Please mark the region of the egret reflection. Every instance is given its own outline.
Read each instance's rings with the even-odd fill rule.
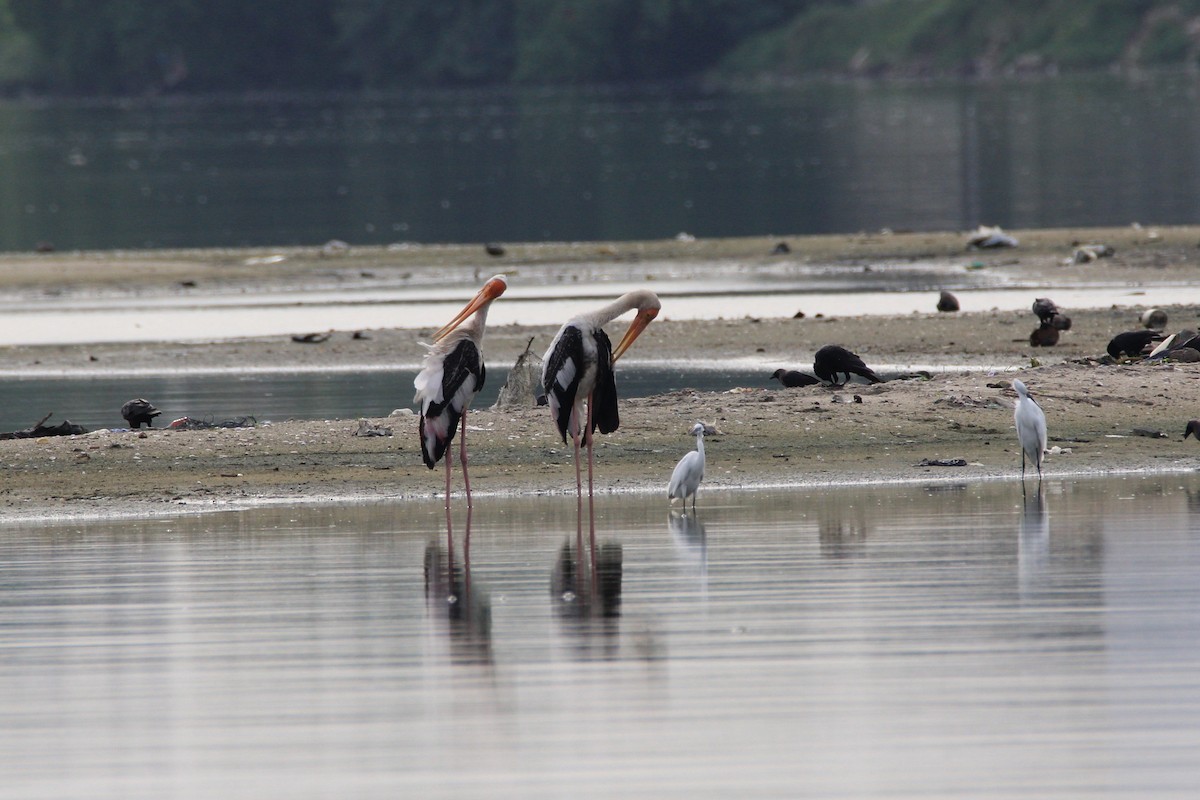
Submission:
[[[707,560],[706,526],[696,515],[682,511],[670,511],[668,518],[668,529],[677,550],[701,565],[705,565]]]
[[[1023,505],[1019,528],[1018,545],[1018,569],[1019,589],[1023,592],[1030,587],[1030,583],[1045,573],[1048,560],[1049,546],[1049,517],[1043,485],[1039,482],[1036,492],[1023,493]]]

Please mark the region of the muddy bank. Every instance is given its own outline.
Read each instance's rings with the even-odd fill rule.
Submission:
[[[867,264],[890,261],[947,260],[985,267],[998,265],[1031,271],[1055,283],[1084,283],[1125,277],[1127,270],[1140,270],[1148,280],[1190,280],[1200,241],[1200,226],[1157,227],[1133,225],[1113,228],[1012,231],[1020,245],[1013,249],[983,250],[966,248],[971,232],[867,232],[843,235],[754,237],[623,242],[505,243],[502,257],[487,256],[482,244],[436,245],[401,243],[379,247],[281,247],[271,248],[25,253],[0,253],[0,292],[136,291],[177,290],[217,285],[233,290],[274,290],[312,283],[344,287],[360,283],[401,278],[419,284],[431,279],[472,282],[495,271],[519,269],[531,280],[556,281],[585,267],[598,270],[593,278],[654,278],[663,264],[687,265],[723,263]],[[1115,249],[1113,256],[1078,265],[1068,263],[1079,245],[1104,243]],[[655,265],[650,272],[640,268]]]
[[[1016,475],[1020,460],[1012,424],[1011,375],[979,372],[845,389],[736,387],[724,392],[683,392],[623,401],[621,430],[600,439],[597,449],[598,490],[663,492],[674,462],[693,446],[686,430],[699,418],[716,425],[722,433],[709,438],[706,489],[794,484],[907,480],[966,481]],[[393,428],[394,437],[356,437],[357,421],[280,422],[248,429],[194,431],[104,432],[89,435],[0,442],[5,479],[0,501],[9,511],[71,513],[204,508],[271,499],[318,500],[352,497],[367,498],[431,497],[441,492],[442,473],[423,467],[411,414],[374,421]],[[1046,411],[1053,453],[1047,461],[1047,476],[1139,469],[1190,469],[1200,465],[1200,443],[1181,440],[1184,424],[1200,407],[1199,366],[1107,366],[1060,364],[1020,372]],[[556,436],[545,408],[513,410],[483,410],[470,414],[469,438],[473,483],[477,494],[573,492],[572,453]],[[962,467],[921,467],[925,460],[965,460]]]
[[[630,351],[629,361],[698,360],[762,365],[763,382],[719,392],[685,392],[623,401],[621,430],[601,440],[596,453],[599,490],[663,492],[673,464],[693,445],[686,431],[699,418],[723,431],[709,440],[706,489],[877,480],[974,480],[1014,475],[1019,468],[1008,383],[1019,372],[1046,410],[1051,438],[1050,476],[1133,469],[1191,469],[1200,464],[1200,444],[1180,439],[1187,420],[1200,414],[1200,365],[1106,365],[1097,361],[1112,334],[1136,327],[1141,308],[1069,309],[1074,325],[1055,348],[1031,348],[1027,339],[1036,322],[1029,312],[934,313],[930,313],[873,318],[806,316],[802,319],[760,318],[733,303],[727,320],[679,322],[664,313]],[[441,492],[442,473],[422,466],[412,415],[374,421],[394,428],[393,437],[354,437],[358,420],[284,421],[247,430],[104,432],[83,436],[0,442],[4,479],[0,502],[13,515],[199,509],[265,500],[430,497]],[[1197,229],[1130,230],[1018,233],[1023,245],[1015,252],[963,254],[961,233],[789,238],[793,257],[843,260],[911,257],[1018,261],[1028,280],[1044,271],[1048,287],[1095,279],[1178,284],[1195,280]],[[246,368],[334,369],[356,364],[399,365],[419,362],[426,331],[379,330],[360,340],[338,331],[322,345],[301,345],[283,337],[204,343],[3,348],[0,367],[77,373]],[[532,407],[471,413],[472,481],[477,493],[573,492],[572,451],[556,438],[547,411]],[[80,290],[102,291],[109,281],[171,282],[209,269],[207,280],[246,281],[246,253],[205,253],[56,256],[61,278]],[[515,269],[570,270],[572,252],[632,265],[650,254],[658,261],[760,257],[771,239],[510,247],[505,257]],[[846,344],[872,363],[931,368],[930,377],[848,389],[781,389],[767,378],[776,367],[807,368],[816,349],[826,343]],[[479,248],[408,248],[344,256],[379,260],[374,269],[494,268]],[[532,338],[540,351],[555,329],[512,325],[488,329],[487,350],[490,364],[510,364]],[[1093,264],[1068,266],[1062,262],[1073,241],[1113,242],[1118,255]],[[10,256],[0,260],[0,286],[10,291],[32,277],[24,265],[42,258]],[[283,261],[300,276],[343,256],[306,255]],[[1197,326],[1195,307],[1169,307],[1170,328]],[[918,467],[924,459],[965,460],[963,467]],[[974,366],[968,373],[940,369]]]

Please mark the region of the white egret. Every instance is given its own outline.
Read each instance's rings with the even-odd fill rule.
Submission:
[[[696,438],[696,449],[684,455],[674,469],[668,487],[668,499],[673,501],[680,498],[686,506],[687,497],[691,496],[693,511],[695,507],[697,490],[703,478],[705,467],[705,459],[704,444],[705,426],[703,422],[697,422],[690,431]]]
[[[1042,475],[1042,462],[1047,443],[1046,421],[1044,412],[1032,397],[1024,383],[1017,379],[1012,382],[1014,390],[1019,394],[1014,413],[1014,417],[1018,438],[1022,451],[1022,478],[1024,479],[1027,458],[1033,461],[1037,468],[1040,482]]]

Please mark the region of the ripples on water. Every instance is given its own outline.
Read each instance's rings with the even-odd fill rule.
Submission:
[[[685,797],[783,796],[964,797],[1188,796],[1200,779],[1200,584],[1200,478],[1174,476],[1048,483],[1043,499],[1013,483],[702,494],[697,516],[669,515],[662,498],[601,497],[595,558],[576,541],[574,498],[478,499],[467,552],[461,515],[451,544],[437,502],[308,508],[280,507],[190,517],[9,526],[0,540],[1,795],[15,797]]]

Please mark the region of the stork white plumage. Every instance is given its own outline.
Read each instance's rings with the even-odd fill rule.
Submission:
[[[705,467],[704,437],[705,431],[704,422],[697,422],[690,431],[696,438],[696,449],[684,455],[677,464],[672,474],[668,487],[668,497],[672,502],[676,499],[682,500],[685,506],[688,497],[692,497],[692,507],[695,511],[697,490],[703,479]]]
[[[424,463],[431,469],[444,455],[446,467],[446,511],[450,509],[451,467],[452,458],[450,446],[457,430],[461,425],[460,458],[468,508],[471,504],[466,441],[467,411],[474,397],[484,384],[486,373],[482,352],[482,342],[489,305],[506,291],[507,283],[504,275],[496,275],[487,281],[471,301],[445,326],[435,333],[422,369],[413,382],[416,390],[414,401],[420,405],[419,432]]]
[[[1037,468],[1040,482],[1042,475],[1042,462],[1047,443],[1046,419],[1043,411],[1030,394],[1024,383],[1017,378],[1011,383],[1018,396],[1014,412],[1014,419],[1019,442],[1022,450],[1022,480],[1025,476],[1026,458],[1032,460]]]
[[[594,311],[576,316],[564,324],[548,348],[543,361],[542,382],[556,426],[565,444],[569,435],[573,441],[576,472],[577,495],[581,504],[582,486],[580,458],[581,438],[588,451],[588,484],[589,506],[592,500],[594,463],[593,434],[597,428],[606,435],[620,427],[615,379],[612,367],[659,312],[662,304],[652,291],[640,290],[624,294],[614,302]],[[635,308],[638,312],[615,349],[602,326]]]

